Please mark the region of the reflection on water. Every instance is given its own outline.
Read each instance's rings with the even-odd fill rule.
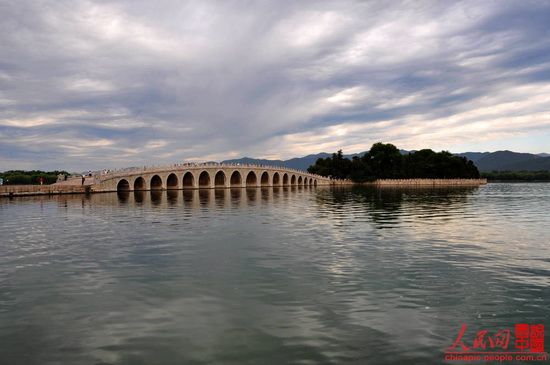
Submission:
[[[182,190],[174,190],[160,191],[156,190],[148,191],[120,191],[115,194],[106,194],[104,201],[112,201],[115,196],[118,202],[122,204],[145,204],[157,206],[165,205],[177,205],[178,201],[182,201],[187,205],[196,206],[216,206],[223,207],[226,205],[240,204],[251,205],[258,201],[267,202],[276,200],[282,197],[287,197],[289,193],[300,192],[310,192],[318,188],[302,187],[270,187],[268,188],[226,189],[204,189]]]
[[[339,212],[342,219],[352,221],[360,211],[359,217],[367,214],[378,228],[390,228],[394,225],[402,223],[403,219],[410,216],[417,217],[431,218],[439,216],[450,219],[456,216],[456,209],[460,210],[467,202],[469,196],[476,191],[479,187],[455,187],[454,189],[446,187],[430,188],[382,188],[358,186],[350,188],[343,188],[320,192],[317,197],[317,201],[320,206],[327,205],[330,213]]]
[[[269,364],[413,363],[443,364],[443,350],[454,342],[462,323],[468,324],[470,345],[476,331],[485,330],[492,334],[520,323],[547,323],[550,252],[547,213],[550,207],[550,184],[492,184],[482,187],[422,189],[378,189],[370,187],[331,189],[295,187],[131,192],[108,194],[1,199],[0,294],[0,332],[2,361],[9,364],[168,364],[172,363]]]

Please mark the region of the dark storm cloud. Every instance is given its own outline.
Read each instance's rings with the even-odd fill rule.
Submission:
[[[351,152],[366,150],[374,141],[390,141],[403,148],[448,148],[468,141],[481,142],[533,133],[548,133],[549,115],[549,25],[550,7],[546,2],[484,1],[441,2],[437,1],[394,2],[376,1],[247,2],[197,1],[133,1],[39,0],[35,1],[4,1],[0,6],[0,122],[1,151],[0,170],[11,168],[59,168],[80,169],[180,162],[185,159],[222,159],[247,155],[262,157],[290,157],[344,148]]]

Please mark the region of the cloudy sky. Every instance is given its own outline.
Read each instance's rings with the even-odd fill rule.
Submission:
[[[429,148],[454,152],[512,150],[519,152],[550,152],[550,1],[440,1],[278,0],[274,1],[190,0],[0,0],[0,171],[22,168],[81,170],[248,157],[283,159],[343,149],[346,154],[368,150],[374,141],[390,142],[403,149]]]

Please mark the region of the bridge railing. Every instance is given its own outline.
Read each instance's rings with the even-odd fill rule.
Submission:
[[[175,169],[196,168],[229,167],[244,167],[263,168],[267,169],[294,172],[323,179],[330,179],[330,178],[300,170],[286,167],[257,164],[232,164],[210,163],[182,163],[180,164],[176,164],[153,166],[130,167],[111,170],[108,169],[102,170],[99,176],[99,180],[102,181],[118,177],[122,177],[133,174],[171,171]]]

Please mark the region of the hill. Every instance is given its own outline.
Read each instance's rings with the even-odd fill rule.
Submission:
[[[480,171],[503,171],[508,170],[512,167],[515,169],[509,171],[519,171],[523,170],[522,165],[530,161],[543,158],[537,155],[526,153],[518,153],[506,150],[504,151],[499,151],[488,154],[476,161],[473,161]]]
[[[225,160],[221,163],[248,164],[261,164],[265,165],[285,167],[299,170],[306,171],[308,167],[315,164],[318,158],[325,158],[333,156],[331,153],[321,153],[304,156],[300,158],[294,158],[287,160],[277,160],[257,159],[245,157],[239,159]],[[350,159],[354,156],[362,155],[366,152],[362,152],[357,154],[345,155],[345,157]]]
[[[479,160],[491,154],[490,152],[465,152],[467,153],[463,153],[455,154],[458,156],[465,157],[475,163]]]
[[[550,171],[549,161],[550,155],[545,153],[538,154],[520,153],[509,151],[499,151],[495,152],[468,152],[455,154],[459,156],[465,157],[473,162],[479,170],[488,172],[493,171]],[[318,158],[324,158],[331,157],[333,153],[319,153],[298,158],[294,158],[287,160],[279,160],[257,159],[247,157],[222,161],[222,163],[259,164],[286,167],[305,171],[310,166],[315,164]],[[351,159],[355,156],[361,156],[365,154],[364,152],[354,154],[344,155],[345,158]],[[401,154],[408,154],[416,151],[399,150]]]
[[[542,157],[540,158],[527,160],[502,166],[502,168],[498,171],[533,171],[531,172],[538,171],[550,171],[550,157]]]

